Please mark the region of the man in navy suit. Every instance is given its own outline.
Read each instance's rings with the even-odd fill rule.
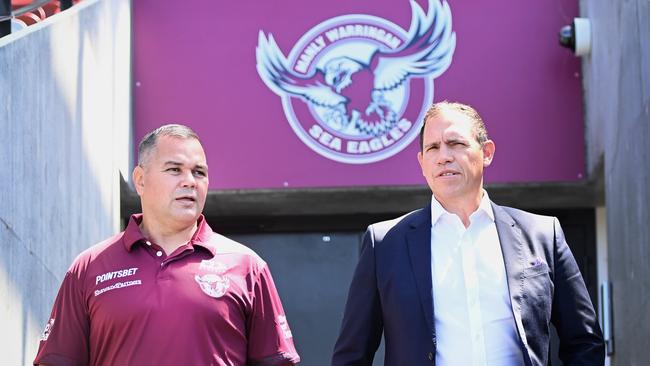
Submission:
[[[385,365],[404,366],[425,365],[448,366],[542,366],[548,364],[550,324],[555,326],[560,338],[559,356],[565,365],[603,365],[605,356],[603,340],[596,316],[582,277],[556,218],[537,215],[492,203],[483,187],[483,170],[492,163],[496,145],[489,139],[482,119],[473,107],[458,103],[441,102],[433,105],[426,114],[420,136],[418,159],[424,176],[433,193],[431,205],[396,219],[371,225],[364,236],[361,254],[350,288],[340,334],[334,350],[332,366],[371,365],[383,332],[385,340]]]

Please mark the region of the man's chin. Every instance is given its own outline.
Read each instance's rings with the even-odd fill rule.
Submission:
[[[192,225],[197,221],[200,216],[201,212],[196,209],[186,209],[184,210],[178,210],[172,214],[173,220],[178,222],[179,224]]]
[[[459,194],[459,190],[458,187],[449,185],[450,186],[439,186],[441,185],[434,187],[433,186],[432,191],[435,197],[440,200],[451,199],[455,198]]]

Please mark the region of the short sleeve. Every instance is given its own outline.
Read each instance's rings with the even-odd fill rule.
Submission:
[[[270,272],[267,265],[263,264],[255,280],[255,284],[252,305],[252,310],[248,320],[248,364],[255,366],[270,366],[295,364],[301,361],[293,343],[292,334]]]
[[[75,272],[68,271],[59,290],[49,319],[41,336],[38,352],[34,361],[34,365],[43,364],[50,366],[80,366],[88,364],[88,349],[89,321],[85,303],[80,286],[80,280]]]

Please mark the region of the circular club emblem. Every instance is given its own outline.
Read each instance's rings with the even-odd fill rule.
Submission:
[[[224,295],[228,289],[230,285],[230,281],[227,277],[215,274],[206,274],[202,276],[195,275],[195,280],[199,285],[202,291],[209,296],[216,298],[218,298]]]
[[[260,30],[256,52],[258,73],[266,85],[281,97],[285,115],[293,130],[303,143],[322,156],[335,161],[352,164],[362,164],[380,161],[394,155],[406,147],[419,133],[419,122],[433,98],[433,80],[449,67],[455,47],[455,34],[451,29],[451,13],[447,3],[436,0],[429,0],[427,13],[415,2],[411,0],[412,20],[408,31],[385,19],[368,15],[344,15],[324,21],[304,34],[285,58],[271,34],[266,35]]]

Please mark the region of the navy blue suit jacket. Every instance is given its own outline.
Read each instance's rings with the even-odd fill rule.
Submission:
[[[436,340],[434,317],[431,264],[431,210],[429,206],[396,219],[371,225],[364,236],[361,254],[350,288],[341,330],[335,347],[332,366],[371,365],[383,331],[385,339],[385,365],[406,366],[435,364]],[[580,365],[596,366],[604,364],[605,352],[600,328],[582,277],[556,218],[537,215],[515,209],[492,204],[496,226],[503,254],[512,309],[526,366],[542,366],[548,364],[550,329],[550,323],[554,323],[560,339],[560,358],[565,366]]]

